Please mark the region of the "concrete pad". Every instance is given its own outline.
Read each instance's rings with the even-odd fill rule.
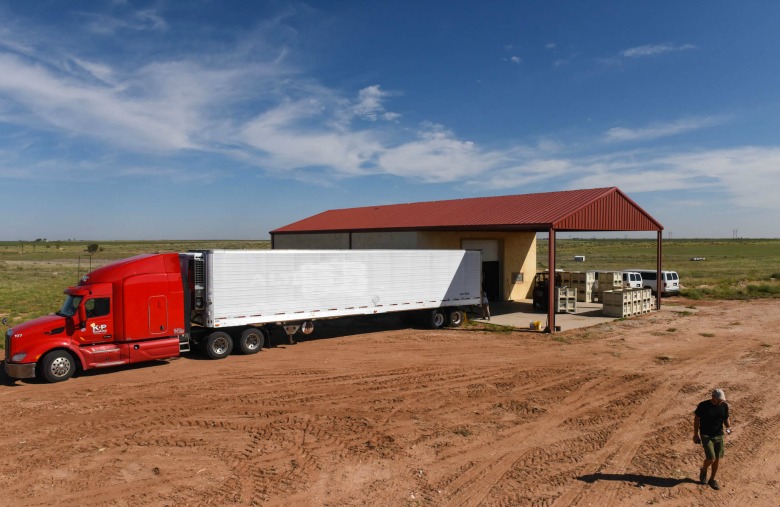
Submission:
[[[490,303],[491,318],[489,323],[493,324],[512,327],[525,330],[530,330],[530,322],[540,321],[543,330],[547,325],[547,312],[542,313],[534,310],[532,299],[527,300],[495,302]],[[561,327],[561,331],[592,326],[618,319],[602,315],[603,305],[599,303],[593,303],[577,302],[575,312],[557,313],[555,319],[556,325]],[[663,300],[661,310],[653,310],[664,312],[697,312],[693,307],[686,307],[677,302]],[[469,319],[473,321],[488,323],[478,315],[469,315]]]
[[[530,329],[529,322],[540,321],[543,330],[547,325],[547,313],[542,313],[534,310],[532,300],[494,302],[490,304],[491,319],[488,323],[522,329]],[[578,328],[587,327],[616,320],[615,318],[604,316],[602,312],[603,306],[598,303],[577,302],[575,312],[557,313],[555,317],[555,324],[561,327],[561,331]],[[469,316],[470,320],[478,322],[488,322],[476,316]]]

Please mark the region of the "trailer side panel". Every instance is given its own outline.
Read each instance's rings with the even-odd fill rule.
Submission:
[[[215,250],[203,252],[206,265],[207,323],[208,327],[222,327],[382,313],[397,311],[480,304],[481,261],[479,252],[456,250],[322,250],[310,251],[288,250],[268,251]]]

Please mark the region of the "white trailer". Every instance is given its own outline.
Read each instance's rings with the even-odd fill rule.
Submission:
[[[311,332],[315,320],[349,316],[418,311],[434,329],[446,325],[459,326],[464,318],[463,307],[481,304],[481,257],[478,251],[450,250],[208,250],[188,253],[193,262],[191,279],[194,286],[192,321],[206,328],[215,329],[238,328],[245,326],[260,328],[268,324],[282,324],[290,337],[300,328],[305,333]]]

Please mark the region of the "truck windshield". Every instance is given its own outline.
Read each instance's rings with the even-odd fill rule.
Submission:
[[[78,296],[68,295],[57,315],[68,317],[75,315],[78,307],[83,298],[82,296]]]

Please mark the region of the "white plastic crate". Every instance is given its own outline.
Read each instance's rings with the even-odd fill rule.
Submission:
[[[568,287],[555,287],[555,311],[558,313],[572,313],[576,311],[577,293],[577,289]]]

